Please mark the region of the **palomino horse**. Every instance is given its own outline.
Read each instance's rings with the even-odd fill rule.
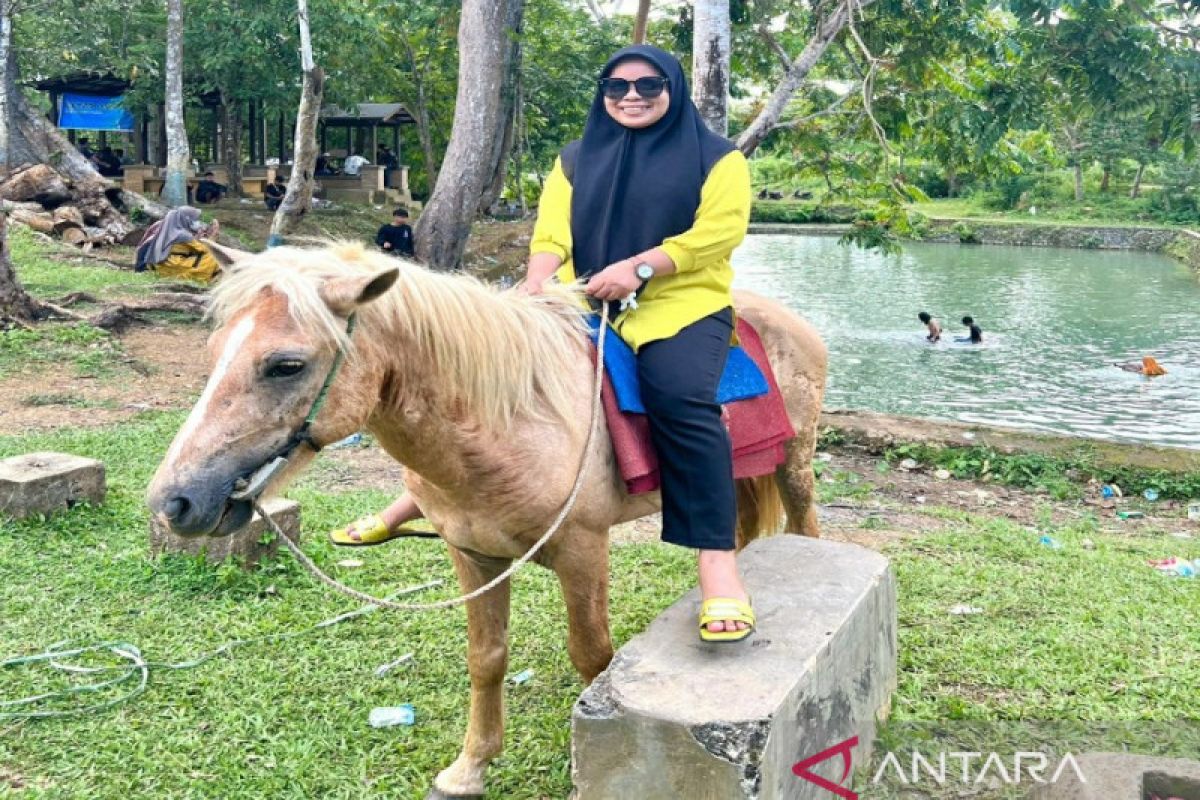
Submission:
[[[405,484],[447,544],[464,593],[482,585],[527,551],[558,513],[576,477],[589,425],[593,375],[580,303],[564,291],[534,298],[494,290],[471,278],[437,273],[347,244],[316,249],[277,248],[258,255],[222,253],[237,262],[212,293],[211,378],[153,478],[147,501],[160,522],[182,535],[228,535],[249,520],[249,503],[230,498],[236,484],[294,442],[340,350],[347,355],[309,432],[317,447],[366,428],[406,470]],[[739,482],[739,544],[779,527],[781,494],[789,532],[818,536],[811,462],[826,373],[827,351],[816,332],[791,311],[758,296],[737,293],[737,312],[756,326],[773,365],[796,436],[787,446],[787,458],[774,475]],[[658,493],[630,497],[624,489],[601,421],[590,473],[564,525],[537,556],[538,563],[555,571],[560,582],[569,621],[568,652],[584,680],[590,682],[608,665],[613,653],[608,624],[608,531],[611,525],[657,511]],[[471,701],[464,747],[457,759],[437,776],[431,798],[470,797],[483,794],[486,766],[501,751],[510,594],[508,581],[467,604]],[[314,447],[300,446],[268,491],[276,491],[312,458]],[[348,337],[348,318],[353,312],[358,324]]]

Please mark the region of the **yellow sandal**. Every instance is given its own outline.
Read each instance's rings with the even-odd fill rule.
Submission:
[[[730,643],[744,640],[754,632],[756,623],[755,613],[749,603],[734,598],[714,597],[702,602],[699,622],[701,640],[708,642]],[[715,622],[740,622],[746,624],[747,628],[734,630],[712,631],[707,626]]]
[[[337,546],[370,546],[384,543],[396,538],[409,537],[438,538],[438,534],[427,520],[421,519],[410,521],[391,532],[379,514],[370,514],[359,519],[344,528],[335,529],[329,533],[330,540]]]

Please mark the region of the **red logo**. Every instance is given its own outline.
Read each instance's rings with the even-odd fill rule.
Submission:
[[[855,736],[794,764],[792,770],[794,774],[846,800],[858,800],[859,795],[841,785],[850,774],[851,766],[851,749],[859,744],[859,737]],[[839,753],[842,757],[843,774],[836,784],[823,777],[812,772],[810,768],[831,758]]]

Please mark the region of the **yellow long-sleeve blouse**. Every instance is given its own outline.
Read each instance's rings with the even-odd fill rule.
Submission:
[[[620,314],[612,324],[620,335],[635,351],[643,344],[673,336],[685,327],[732,304],[731,286],[733,277],[730,256],[746,235],[751,207],[751,184],[747,163],[741,151],[732,150],[713,165],[701,189],[701,197],[692,228],[662,242],[660,247],[674,261],[676,272],[651,278],[638,299],[638,305]],[[543,188],[530,249],[531,254],[552,253],[564,260],[556,275],[561,282],[574,281],[570,216],[572,187],[562,168],[561,161],[557,161]]]

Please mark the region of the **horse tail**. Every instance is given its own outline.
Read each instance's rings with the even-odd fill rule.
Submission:
[[[737,528],[736,546],[739,551],[752,541],[764,535],[772,535],[778,532],[782,526],[784,518],[784,510],[779,489],[773,473],[762,476],[736,480]]]

